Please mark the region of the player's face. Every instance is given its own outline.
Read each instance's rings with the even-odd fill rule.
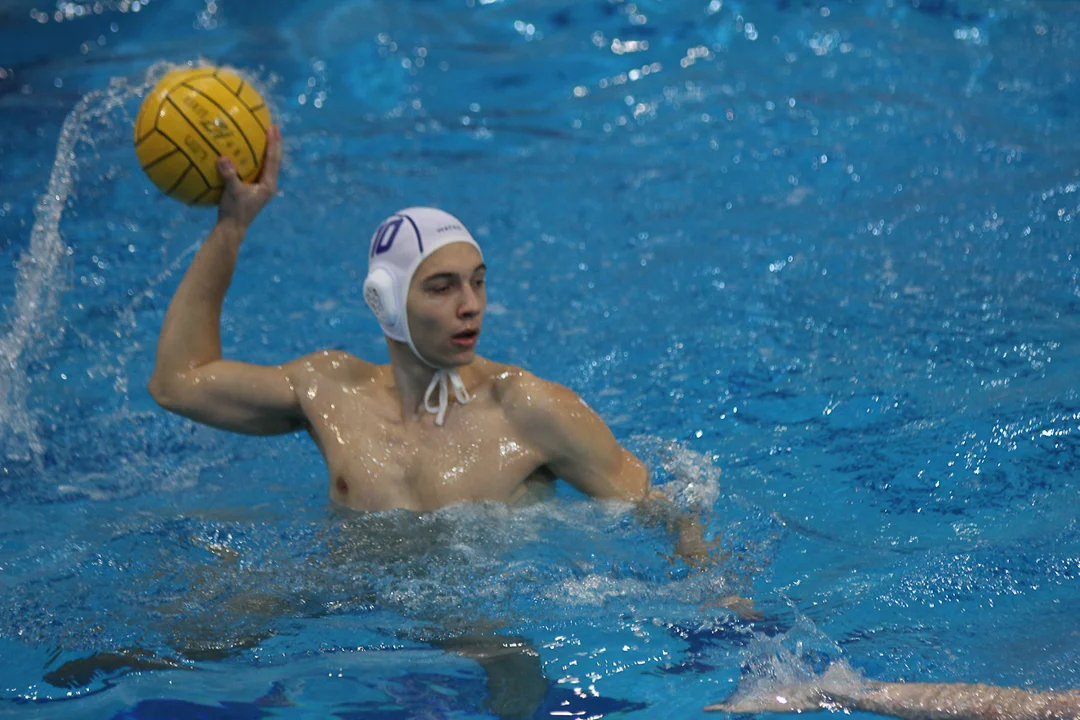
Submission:
[[[407,301],[410,334],[417,350],[428,362],[441,367],[455,367],[469,364],[474,358],[486,304],[485,267],[478,249],[467,243],[452,243],[441,248],[423,261],[413,276]]]

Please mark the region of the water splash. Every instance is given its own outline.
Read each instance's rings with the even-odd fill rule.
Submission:
[[[71,282],[69,257],[73,252],[64,240],[60,227],[65,211],[71,204],[78,180],[78,149],[84,145],[93,149],[101,126],[114,127],[114,112],[122,111],[133,97],[140,95],[166,70],[164,64],[157,64],[148,71],[145,79],[134,83],[122,78],[112,80],[106,89],[88,93],[79,101],[63,123],[47,188],[37,202],[29,245],[20,257],[14,303],[9,314],[8,331],[0,340],[0,418],[0,442],[8,460],[33,463],[40,472],[46,448],[39,433],[38,417],[29,405],[31,378],[27,368],[61,342],[66,331],[59,312],[61,298]]]
[[[682,443],[652,436],[641,435],[632,438],[632,444],[651,471],[654,484],[661,485],[672,501],[683,508],[713,508],[720,497],[720,479],[722,471],[711,456],[691,450]]]
[[[856,689],[864,683],[863,678],[842,659],[840,647],[820,630],[805,616],[797,614],[795,623],[787,632],[773,636],[758,634],[748,646],[742,666],[742,675],[735,693],[724,703],[737,712],[783,710],[775,706],[791,703],[790,709],[796,711],[819,709],[817,690],[825,685],[838,689]]]

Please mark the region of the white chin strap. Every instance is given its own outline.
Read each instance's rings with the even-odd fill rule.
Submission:
[[[453,387],[454,394],[459,404],[468,404],[473,398],[468,393],[456,369],[447,370],[443,369],[437,369],[430,382],[424,397],[424,404],[426,411],[436,415],[435,425],[442,426],[449,402],[449,386]],[[439,402],[436,407],[431,403],[432,395],[437,387],[439,392]]]

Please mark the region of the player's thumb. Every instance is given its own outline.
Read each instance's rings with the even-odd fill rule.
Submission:
[[[229,158],[225,156],[218,157],[217,166],[224,180],[225,185],[227,189],[234,189],[240,182],[234,162]]]

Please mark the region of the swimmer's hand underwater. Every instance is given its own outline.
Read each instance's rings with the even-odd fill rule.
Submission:
[[[704,536],[704,527],[699,513],[687,511],[678,507],[659,489],[653,488],[637,505],[638,514],[646,525],[663,525],[668,532],[674,535],[676,541],[673,556],[667,558],[673,563],[680,561],[698,570],[705,570],[721,563],[730,558],[730,552],[724,549],[721,538],[707,541]],[[745,620],[759,620],[764,617],[751,600],[734,593],[705,603],[705,608],[721,608],[733,612]],[[729,578],[735,584],[734,578]]]

